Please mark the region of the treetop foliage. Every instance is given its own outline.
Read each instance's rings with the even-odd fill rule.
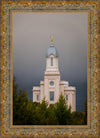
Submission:
[[[18,90],[18,85],[16,83],[16,77],[14,77],[13,80],[13,124],[16,125],[83,125],[87,123],[87,118],[86,120],[87,114],[87,110],[85,107],[85,112],[86,113],[78,112],[80,111],[71,112],[71,106],[69,107],[66,106],[66,101],[63,95],[61,94],[57,103],[56,104],[52,104],[48,105],[47,100],[46,102],[45,97],[42,101],[42,103],[32,102],[32,101],[28,99],[27,95],[28,95],[26,90],[24,89],[22,89]],[[86,104],[85,102],[85,106],[86,108],[87,107]]]

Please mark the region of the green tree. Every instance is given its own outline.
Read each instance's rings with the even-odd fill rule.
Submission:
[[[71,105],[69,108],[65,105],[67,104],[64,96],[61,94],[57,103],[55,104],[48,105],[44,98],[42,102],[43,103],[40,103],[34,102],[28,99],[27,95],[28,95],[26,90],[24,89],[22,89],[18,90],[18,85],[16,83],[16,77],[14,77],[13,80],[13,124],[16,125],[82,125],[87,123],[87,101],[86,99],[85,106],[85,113],[79,112],[80,111],[75,111],[71,113]]]
[[[13,100],[14,102],[17,98],[18,92],[18,85],[14,82],[16,82],[16,77],[14,75],[13,82]]]
[[[44,100],[46,99],[43,99],[41,104],[36,107],[36,124],[46,125],[47,124],[46,119],[48,115],[48,113],[47,109],[48,103]]]
[[[71,107],[70,105],[68,109],[67,107],[66,116],[66,125],[72,125],[73,121],[73,117],[71,111]]]
[[[56,109],[54,104],[50,104],[47,110],[48,110],[48,115],[46,121],[47,121],[47,125],[58,125],[58,122],[55,111]]]
[[[34,106],[32,101],[30,100],[28,100],[27,95],[27,91],[24,89],[20,89],[18,92],[18,85],[16,83],[16,77],[14,77],[13,82],[13,124],[16,125],[29,125],[33,124],[33,120],[34,110],[33,111],[34,107],[33,109]]]
[[[64,96],[61,94],[57,103],[56,104],[56,110],[55,111],[57,119],[59,123],[59,125],[65,125],[69,123],[70,121],[70,124],[72,120],[71,117],[71,108],[67,108],[66,104],[67,104]],[[69,121],[68,122],[68,120],[69,120]]]
[[[84,125],[84,113],[83,113],[79,111],[74,111],[73,113],[72,111],[73,119],[73,125]]]
[[[17,114],[18,108],[17,107],[18,93],[18,85],[16,83],[16,77],[14,75],[13,82],[13,123],[16,124],[17,120]]]
[[[23,89],[24,90],[20,90],[17,96],[16,101],[16,103],[14,99],[13,101],[13,105],[14,109],[13,110],[14,124],[17,124],[15,123],[20,124],[26,124],[26,110],[27,112],[26,107],[28,103],[27,94],[25,90]]]
[[[87,124],[87,98],[84,104],[85,106],[85,112],[84,119],[84,123]]]

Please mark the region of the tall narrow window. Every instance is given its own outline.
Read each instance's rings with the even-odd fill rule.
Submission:
[[[50,101],[54,101],[54,92],[50,92]]]
[[[51,57],[51,66],[53,66],[53,57]]]
[[[37,102],[39,99],[39,95],[37,95]]]
[[[68,100],[68,95],[66,95],[66,100]]]

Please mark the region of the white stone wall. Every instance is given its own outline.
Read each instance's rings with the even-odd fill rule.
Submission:
[[[40,93],[42,92],[38,91],[35,91],[34,89],[33,96],[33,102],[40,102],[41,97]],[[39,95],[39,100],[37,100],[37,95]]]
[[[51,76],[47,75],[49,76],[46,75],[44,78],[44,88],[45,86],[44,91],[44,95],[49,104],[53,104],[53,103],[57,102],[59,95],[59,88],[60,76],[55,76],[49,75]],[[54,101],[50,101],[50,92],[54,92]],[[54,83],[54,84],[52,87],[50,84],[51,81],[55,82]]]
[[[68,100],[66,100],[68,106],[69,108],[70,104],[72,108],[71,109],[72,113],[74,111],[76,111],[76,98],[75,87],[70,87],[67,85],[65,87],[65,82],[63,80],[61,83],[60,78],[60,76],[45,76],[44,82],[41,83],[40,88],[38,87],[34,87],[33,92],[33,102],[42,102],[42,101],[45,96],[45,100],[48,101],[48,104],[53,104],[57,102],[61,93],[64,95],[65,99],[66,99],[66,95],[68,95]],[[50,92],[53,91],[54,93],[54,101],[50,101]],[[54,85],[52,86],[50,86],[50,81],[53,81],[54,83]],[[39,95],[39,101],[37,101],[37,95]],[[66,85],[67,84],[69,83],[66,83]]]
[[[50,55],[50,56],[46,58],[46,71],[53,71],[54,72],[59,70],[58,67],[58,58],[53,55]],[[53,57],[53,66],[51,66],[51,57]]]
[[[41,81],[40,84],[40,103],[41,103],[44,97],[44,81]]]

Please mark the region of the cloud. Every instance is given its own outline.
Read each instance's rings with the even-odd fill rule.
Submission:
[[[87,80],[87,13],[14,13],[13,16],[13,62],[14,74],[16,75],[17,81],[20,87],[21,88],[25,86],[28,90],[30,89],[29,93],[32,93],[31,88],[32,81],[39,80],[37,81],[43,80],[46,63],[46,52],[50,45],[50,36],[53,35],[54,39],[54,44],[59,54],[59,67],[61,74],[61,79],[63,79],[69,81],[73,86],[77,85],[77,81],[81,81],[79,82],[82,83]],[[82,97],[83,89],[85,86],[86,88],[86,84],[85,82],[79,90],[80,91]]]

